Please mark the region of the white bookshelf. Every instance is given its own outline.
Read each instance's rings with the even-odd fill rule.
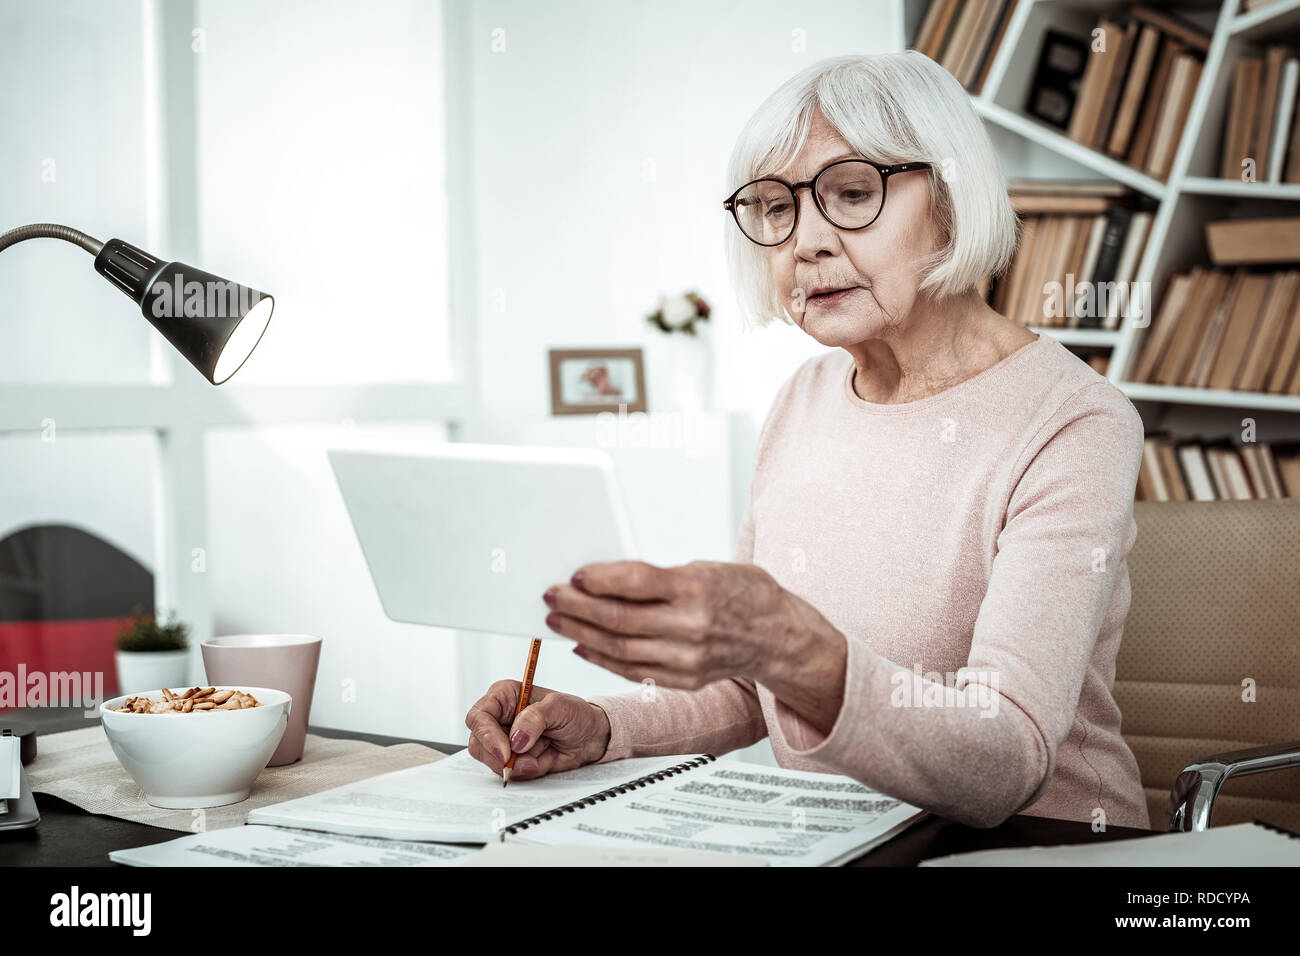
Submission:
[[[1102,10],[1121,11],[1134,4],[1120,0],[1019,0],[980,93],[972,96],[973,105],[986,124],[1019,137],[1079,168],[1078,178],[1092,177],[1120,182],[1156,202],[1156,214],[1136,279],[1152,289],[1150,319],[1159,314],[1160,298],[1169,275],[1177,269],[1210,264],[1204,238],[1205,221],[1239,215],[1288,215],[1300,209],[1300,185],[1239,182],[1217,178],[1233,63],[1242,52],[1259,51],[1268,43],[1292,41],[1300,51],[1300,0],[1281,0],[1248,14],[1239,15],[1240,0],[1210,0],[1206,2],[1148,2],[1206,30],[1212,36],[1203,71],[1168,179],[1163,183],[1130,166],[1080,144],[1024,113],[1045,31],[1053,28],[1087,38]],[[1280,414],[1292,437],[1300,436],[1300,397],[1130,382],[1126,376],[1142,346],[1146,324],[1124,320],[1117,330],[1034,328],[1069,345],[1111,349],[1107,377],[1135,402]],[[930,0],[901,0],[902,47],[911,46]]]

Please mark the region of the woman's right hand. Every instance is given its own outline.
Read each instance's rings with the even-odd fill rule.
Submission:
[[[510,779],[524,780],[571,769],[599,761],[604,755],[611,735],[608,719],[601,707],[578,697],[533,685],[528,707],[514,719],[521,683],[515,680],[502,680],[493,684],[485,695],[471,707],[466,716],[466,724],[470,731],[468,748],[470,755],[500,775],[513,750],[518,755]]]

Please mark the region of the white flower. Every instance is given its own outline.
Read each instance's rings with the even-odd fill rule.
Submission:
[[[661,308],[664,321],[668,326],[674,329],[680,329],[688,324],[696,317],[697,313],[695,304],[683,294],[662,301]]]

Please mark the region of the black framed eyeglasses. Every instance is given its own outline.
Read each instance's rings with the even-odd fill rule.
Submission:
[[[918,162],[884,165],[861,159],[846,159],[829,164],[808,181],[790,184],[773,177],[766,177],[743,185],[723,203],[723,209],[731,212],[742,234],[759,246],[779,246],[791,237],[797,225],[798,211],[797,190],[806,187],[810,189],[817,209],[827,221],[838,228],[850,231],[865,229],[877,219],[883,209],[889,177],[901,173],[932,168],[930,163]]]

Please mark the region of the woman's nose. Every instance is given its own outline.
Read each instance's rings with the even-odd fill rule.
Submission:
[[[839,238],[834,226],[826,220],[817,207],[811,188],[799,190],[796,196],[796,202],[800,203],[794,236],[794,252],[797,257],[813,259],[820,255],[834,255],[840,247]]]

